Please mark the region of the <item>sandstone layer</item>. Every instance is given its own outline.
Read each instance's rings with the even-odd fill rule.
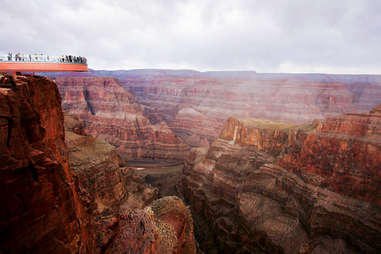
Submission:
[[[64,140],[63,114],[61,108],[61,99],[57,88],[54,83],[44,77],[28,77],[18,76],[16,80],[8,76],[0,75],[0,194],[1,209],[0,228],[0,253],[75,253],[80,247],[80,227],[77,214],[80,208],[73,191],[74,187],[68,165],[67,151]]]
[[[350,114],[315,121],[311,124],[295,125],[260,119],[245,119],[229,118],[219,137],[209,149],[201,148],[193,149],[184,169],[184,194],[194,214],[198,236],[201,246],[210,253],[378,253],[381,249],[381,187],[381,113],[379,105],[369,113],[359,114]]]
[[[139,158],[178,160],[182,160],[189,150],[189,147],[170,130],[164,121],[157,121],[153,125],[143,114],[143,110],[128,89],[119,84],[118,80],[111,78],[89,77],[57,77],[56,81],[63,99],[63,109],[72,115],[77,116],[84,124],[84,132],[95,137],[100,136],[116,147],[119,153],[127,160]]]
[[[308,123],[315,119],[321,119],[325,117],[338,115],[351,112],[359,113],[368,111],[378,104],[381,93],[381,83],[379,79],[351,79],[342,77],[336,82],[334,78],[316,77],[312,75],[274,75],[269,74],[233,75],[219,75],[212,73],[208,75],[192,75],[177,76],[153,75],[149,76],[139,75],[118,76],[126,86],[130,88],[138,100],[145,108],[144,112],[148,118],[165,120],[171,129],[187,143],[193,146],[203,146],[217,138],[219,133],[222,129],[224,121],[231,116],[242,118],[252,117],[259,118],[265,118],[280,121],[296,123]]]

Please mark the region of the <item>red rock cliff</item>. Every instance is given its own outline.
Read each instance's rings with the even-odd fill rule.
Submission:
[[[57,77],[56,81],[63,99],[63,109],[71,114],[79,117],[84,123],[84,131],[89,134],[95,136],[100,135],[113,145],[117,147],[119,152],[128,159],[144,158],[159,159],[172,159],[181,160],[189,150],[189,147],[183,143],[181,139],[177,138],[164,122],[160,122],[154,125],[144,116],[140,104],[136,102],[134,97],[127,88],[122,87],[117,80],[110,78],[80,77],[72,78]]]
[[[73,192],[74,187],[68,165],[66,148],[64,140],[63,114],[61,108],[61,100],[56,85],[46,78],[18,76],[16,81],[7,76],[0,75],[0,200],[1,204],[0,252],[7,253],[74,253],[80,248],[80,227],[78,219],[80,207]]]

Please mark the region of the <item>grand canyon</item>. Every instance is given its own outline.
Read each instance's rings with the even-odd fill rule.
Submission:
[[[381,254],[381,65],[381,1],[360,0],[270,0],[266,1],[244,0],[128,0],[59,0],[1,0],[0,9],[0,254]]]
[[[0,111],[1,227],[0,252],[6,253],[377,253],[381,250],[381,77],[376,75],[262,74],[253,72],[209,72],[162,70],[99,71],[91,70],[86,73],[52,73],[42,76],[1,74],[0,79]]]

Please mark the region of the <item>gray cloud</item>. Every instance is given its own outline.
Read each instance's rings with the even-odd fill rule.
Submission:
[[[380,73],[381,67],[381,14],[381,1],[363,0],[330,1],[326,0],[280,0],[270,1],[248,0],[222,1],[200,0],[151,0],[128,1],[108,0],[57,1],[43,0],[0,0],[0,53],[5,54],[10,50],[14,52],[45,52],[51,55],[71,54],[88,56],[90,68],[103,69],[159,68],[189,68],[201,70],[256,70],[262,72],[318,72],[341,73]]]

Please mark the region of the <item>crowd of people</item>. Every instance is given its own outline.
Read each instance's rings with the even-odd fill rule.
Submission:
[[[79,56],[65,55],[66,56],[61,56],[61,57],[60,61],[63,62],[76,63],[85,64],[87,63],[87,59],[84,57]]]
[[[67,55],[63,55],[59,57],[54,57],[43,54],[24,54],[18,53],[14,54],[11,52],[9,52],[7,58],[8,61],[25,62],[53,62],[70,63],[87,64],[87,60],[86,57],[78,56]]]

